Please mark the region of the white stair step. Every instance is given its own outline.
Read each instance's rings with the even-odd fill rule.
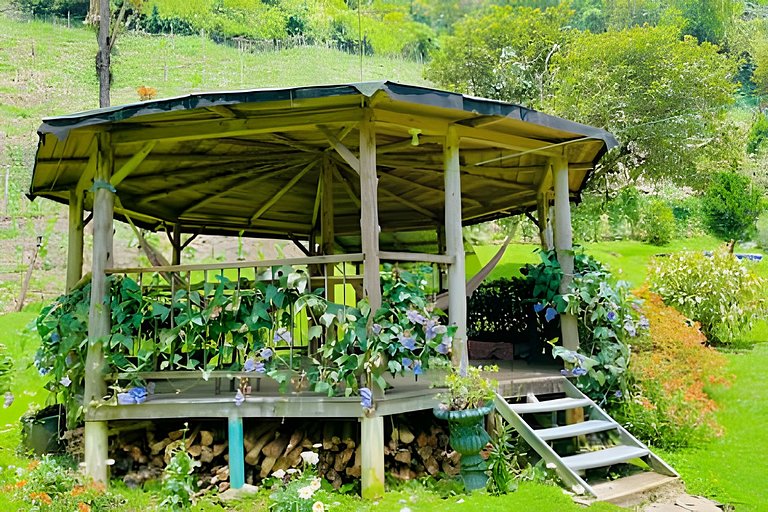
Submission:
[[[608,466],[648,455],[650,453],[648,449],[632,446],[620,445],[613,447],[596,451],[565,457],[562,459],[566,466],[575,471]]]
[[[590,421],[581,422],[568,425],[549,428],[536,430],[536,434],[542,439],[546,441],[558,439],[563,439],[588,434],[606,431],[616,428],[617,424],[611,421],[597,420],[588,420]]]
[[[512,410],[519,414],[527,414],[551,412],[560,411],[590,406],[592,402],[588,399],[564,398],[550,400],[539,402],[514,404],[510,404]]]

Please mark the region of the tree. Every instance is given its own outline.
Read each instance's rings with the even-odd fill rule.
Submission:
[[[720,172],[714,175],[704,197],[702,207],[705,219],[705,224],[714,235],[724,240],[748,240],[756,233],[756,221],[763,209],[762,199],[760,191],[754,187],[748,177],[732,172]]]
[[[734,142],[724,128],[726,108],[733,102],[735,61],[708,43],[700,44],[691,37],[680,39],[680,28],[672,26],[634,28],[597,34],[582,33],[572,41],[566,52],[554,57],[555,72],[548,107],[556,114],[587,124],[604,127],[615,134],[620,142],[620,148],[603,167],[604,171],[624,171],[630,181],[643,177],[652,180],[670,179],[675,182],[694,186],[701,181],[695,176],[708,170],[700,162],[701,158],[717,161],[730,169],[738,164],[730,147]]]
[[[726,33],[737,16],[743,12],[744,6],[742,0],[673,0],[671,3],[673,7],[679,9],[686,22],[684,30],[686,34],[694,36],[701,42],[708,42],[721,45],[725,37]]]
[[[454,35],[443,38],[440,50],[436,53],[425,73],[427,78],[449,89],[480,96],[536,106],[541,104],[549,79],[549,64],[552,56],[562,48],[571,33],[563,28],[568,22],[573,12],[563,5],[542,10],[526,7],[495,6],[479,14],[466,17],[455,25]]]

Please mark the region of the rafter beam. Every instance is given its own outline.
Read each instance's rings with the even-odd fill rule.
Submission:
[[[436,222],[441,221],[434,213],[426,209],[411,201],[409,201],[396,194],[385,189],[380,184],[378,190],[380,195],[384,196],[386,198],[394,201]]]
[[[280,190],[255,212],[251,218],[249,224],[253,224],[257,219],[276,203],[289,191],[296,185],[296,183],[316,165],[318,162],[313,160],[298,173]]]
[[[143,146],[142,149],[135,154],[116,171],[112,176],[109,183],[115,188],[136,169],[145,159],[156,145],[158,141],[150,141]]]
[[[337,166],[333,166],[333,174],[336,179],[340,182],[350,198],[359,210],[361,206],[360,200],[349,181],[343,176]]]
[[[361,114],[359,108],[348,108],[344,109],[331,109],[321,112],[294,112],[287,114],[254,118],[199,121],[192,121],[180,124],[174,124],[172,129],[165,123],[141,124],[132,124],[121,127],[116,126],[112,133],[114,144],[124,144],[156,140],[160,142],[175,142],[245,136],[266,133],[312,129],[318,124],[333,125],[358,120]]]
[[[326,126],[318,125],[317,127],[325,136],[331,146],[354,171],[359,175],[360,173],[360,159],[352,153]]]

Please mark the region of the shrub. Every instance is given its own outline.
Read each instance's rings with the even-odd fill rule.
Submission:
[[[643,343],[634,345],[633,357],[630,369],[636,384],[631,388],[629,398],[613,411],[617,419],[644,441],[667,449],[688,446],[717,434],[720,430],[714,415],[717,405],[707,394],[706,388],[713,385],[727,385],[729,378],[722,372],[727,362],[724,356],[712,348],[706,346],[706,338],[696,325],[692,325],[680,312],[664,304],[660,296],[645,289],[636,294],[643,299],[642,312],[648,320],[650,329]]]
[[[654,245],[662,246],[668,244],[672,239],[675,229],[675,218],[672,209],[663,201],[659,199],[654,199],[647,204],[643,212],[642,223],[645,233],[645,237],[646,241]]]
[[[756,154],[763,146],[768,138],[768,118],[764,113],[759,113],[756,118],[751,127],[747,139],[747,152],[751,154]]]
[[[712,234],[724,240],[732,239],[739,240],[745,240],[751,238],[755,233],[755,223],[763,208],[760,191],[755,188],[748,177],[732,172],[720,172],[714,176],[711,183],[704,196],[702,206],[706,225]]]
[[[680,253],[664,258],[655,259],[650,268],[649,277],[652,290],[658,293],[666,303],[673,306],[688,317],[700,323],[702,331],[711,343],[730,343],[741,333],[751,328],[753,323],[765,310],[765,300],[761,296],[764,280],[750,272],[746,262],[741,262],[733,255],[721,249],[708,256],[702,253]]]

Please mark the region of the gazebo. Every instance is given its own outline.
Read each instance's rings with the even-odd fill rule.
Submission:
[[[573,270],[570,207],[603,154],[617,144],[611,133],[508,103],[388,82],[192,94],[45,119],[41,126],[30,194],[70,205],[67,288],[72,289],[82,276],[84,214],[90,210],[93,221],[93,258],[84,405],[87,473],[102,482],[107,479],[107,421],[177,417],[227,417],[230,436],[230,472],[234,488],[242,484],[242,418],[275,416],[360,418],[363,454],[363,495],[373,497],[384,490],[383,419],[387,415],[433,407],[434,391],[426,388],[383,397],[374,413],[364,415],[356,398],[262,396],[249,399],[239,407],[218,397],[169,397],[137,406],[102,406],[106,390],[102,343],[110,332],[108,275],[225,271],[246,269],[273,265],[306,266],[332,297],[337,283],[351,284],[358,298],[366,297],[374,310],[381,304],[380,271],[381,262],[422,262],[446,270],[449,321],[457,327],[453,342],[453,364],[466,366],[466,290],[462,226],[535,211],[544,247],[557,249],[566,287]],[[201,234],[292,239],[306,255],[300,258],[212,265],[184,265],[181,252],[190,238]],[[168,234],[174,248],[172,265],[142,269],[115,269],[112,263],[113,219]],[[563,345],[574,350],[579,345],[575,318],[564,315],[561,320]],[[403,233],[418,231],[427,241],[414,250]],[[331,267],[341,263],[356,271],[340,275]]]

